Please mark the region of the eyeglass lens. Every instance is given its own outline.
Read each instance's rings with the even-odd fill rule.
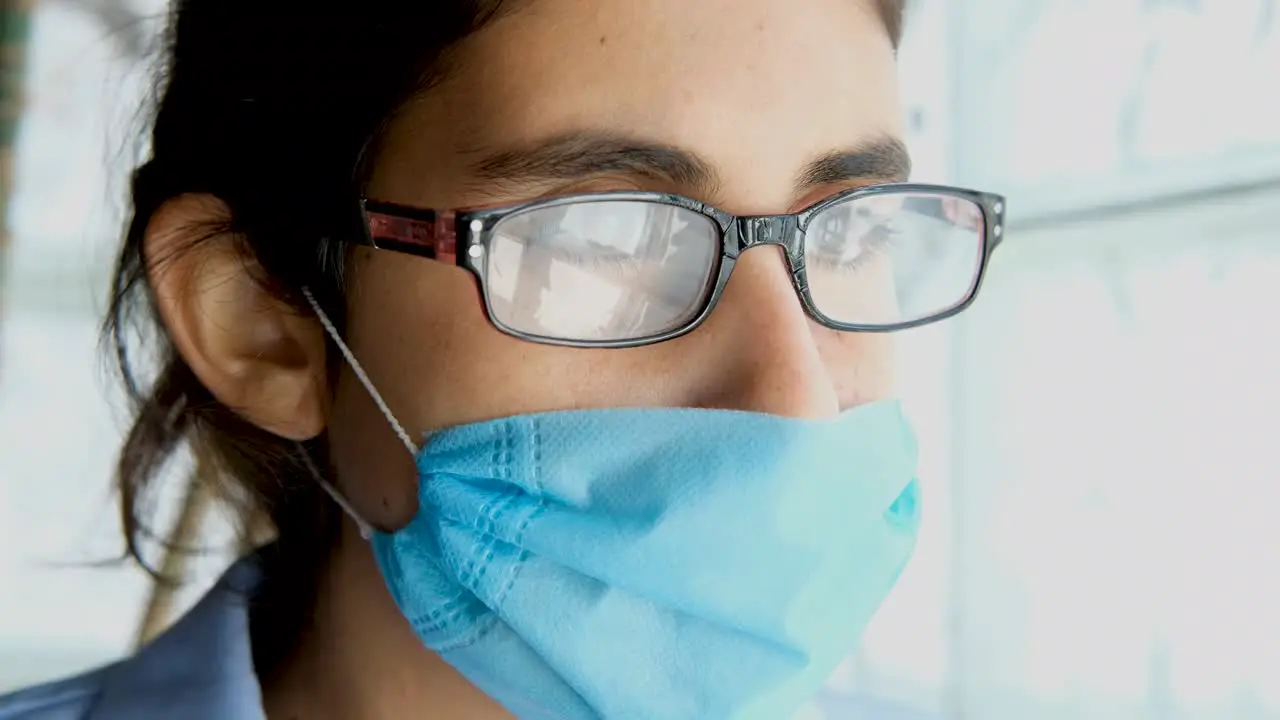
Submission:
[[[857,198],[826,208],[811,219],[804,240],[805,271],[814,307],[829,319],[842,324],[876,327],[908,323],[940,315],[965,302],[972,294],[984,253],[982,208],[970,200],[947,195],[923,193],[888,193]]]
[[[512,331],[532,336],[584,342],[614,342],[654,337],[686,327],[698,317],[714,291],[721,257],[720,232],[714,220],[695,211],[661,203],[633,200],[592,200],[530,209],[503,219],[495,227],[483,268],[487,299],[495,320]],[[868,326],[893,325],[938,315],[964,302],[971,293],[983,255],[983,210],[971,201],[942,194],[890,193],[853,198],[825,209],[811,218],[804,240],[804,269],[814,307],[832,322]]]

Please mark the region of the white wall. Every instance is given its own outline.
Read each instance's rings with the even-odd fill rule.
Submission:
[[[146,77],[144,66],[120,60],[117,48],[89,16],[63,3],[45,2],[37,11],[30,45],[29,108],[19,139],[12,222],[15,240],[6,259],[0,335],[0,690],[84,669],[129,651],[149,585],[146,575],[126,564],[105,562],[121,556],[122,547],[110,473],[124,426],[117,395],[98,351],[98,323],[118,231],[118,198],[125,185],[118,158],[128,148]],[[213,569],[202,568],[197,582],[206,582]],[[162,504],[161,522],[173,515]]]

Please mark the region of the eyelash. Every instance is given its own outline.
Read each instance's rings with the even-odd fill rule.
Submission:
[[[844,244],[839,243],[833,248],[828,244],[820,245],[814,249],[818,251],[813,259],[830,268],[852,273],[862,268],[864,264],[884,253],[903,234],[890,221],[870,227],[862,235],[864,244],[857,254],[847,261],[842,261]],[[561,246],[543,249],[551,258],[590,272],[602,272],[613,274],[635,276],[635,270],[646,263],[642,260],[620,253],[604,253],[578,250]],[[836,262],[822,262],[830,258]]]
[[[831,267],[850,272],[860,269],[865,263],[881,254],[893,245],[896,240],[901,237],[902,233],[891,221],[875,225],[863,233],[862,238],[870,238],[872,242],[866,242],[856,256],[849,261],[840,261],[843,256],[844,244],[838,244],[834,249],[829,246],[814,248],[819,251],[815,259],[824,260],[828,257],[834,256],[835,262],[826,263]]]
[[[620,253],[604,254],[588,251],[582,251],[569,248],[559,247],[547,251],[553,260],[559,260],[575,267],[594,272],[604,271],[615,273],[620,275],[630,273],[633,277],[635,268],[643,265],[645,261]]]

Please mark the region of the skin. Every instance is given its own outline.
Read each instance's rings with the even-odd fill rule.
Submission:
[[[901,133],[893,48],[869,3],[846,0],[725,0],[598,3],[587,0],[537,0],[464,42],[449,80],[403,109],[374,163],[369,196],[422,207],[453,208],[596,190],[647,189],[687,194],[739,215],[793,212],[844,188],[896,178],[864,177],[797,189],[807,163],[830,153]],[[503,335],[486,322],[473,278],[462,270],[399,254],[363,249],[356,254],[350,287],[347,342],[412,437],[452,424],[544,410],[625,406],[689,406],[737,409],[802,417],[823,417],[893,394],[891,337],[883,334],[843,334],[822,328],[804,314],[778,248],[758,248],[743,255],[716,310],[702,327],[680,339],[632,350],[582,350],[532,344]],[[320,324],[275,300],[254,283],[232,240],[225,237],[151,267],[162,316],[180,352],[217,398],[258,425],[289,439],[329,432],[339,487],[359,513],[384,530],[405,524],[418,508],[412,459],[349,370],[332,393],[325,379],[325,345]],[[262,689],[271,718],[498,718],[503,711],[422,646],[391,600],[366,544],[349,524],[324,578],[312,631],[279,681]],[[684,149],[700,156],[719,180],[694,187],[626,170],[572,180],[496,182],[476,170],[493,152],[530,146],[551,137],[586,129]],[[214,219],[226,209],[212,197],[185,196],[169,202],[150,222],[148,257],[168,257],[194,221]]]

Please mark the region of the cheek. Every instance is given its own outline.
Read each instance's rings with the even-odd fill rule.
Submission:
[[[892,333],[842,333],[815,325],[813,332],[824,365],[843,409],[894,397],[897,393],[896,364],[896,343]]]
[[[328,431],[331,456],[342,492],[358,513],[379,528],[398,528],[408,522],[416,510],[416,475],[414,458],[392,431],[388,422],[350,370],[346,368],[343,372],[335,394]]]
[[[420,444],[425,433],[438,427],[475,420],[486,395],[474,392],[479,379],[489,373],[491,353],[484,350],[486,326],[474,285],[464,272],[428,261],[390,253],[361,251],[353,258],[349,275],[345,339],[367,377],[413,443]],[[380,527],[398,527],[410,519],[416,509],[417,475],[413,456],[351,368],[344,367],[335,393],[329,427],[333,460],[345,490],[356,509]],[[500,393],[501,380],[496,381],[495,394]]]
[[[828,363],[828,370],[838,390],[842,408],[894,397],[898,391],[896,373],[896,341],[893,333],[843,333],[827,331],[834,339],[819,345]],[[893,265],[884,258],[866,266],[858,275],[858,291],[852,302],[858,310],[858,315],[870,321],[891,322],[901,319]]]
[[[349,295],[348,335],[353,351],[391,409],[410,434],[415,436],[439,427],[492,417],[515,386],[528,385],[526,378],[539,363],[525,345],[496,331],[486,320],[475,280],[461,269],[401,255],[374,252],[359,261],[352,271],[353,282]]]
[[[389,253],[376,253],[355,259],[348,294],[347,343],[389,408],[416,444],[431,429],[519,414],[562,409],[662,403],[671,398],[648,398],[643,393],[661,384],[640,380],[654,367],[653,352],[568,349],[530,343],[500,333],[487,321],[474,279],[462,270]],[[408,521],[416,510],[417,476],[413,459],[353,372],[345,369],[335,394],[329,429],[334,462],[342,482],[355,507],[381,527],[397,527]]]

